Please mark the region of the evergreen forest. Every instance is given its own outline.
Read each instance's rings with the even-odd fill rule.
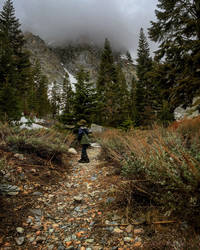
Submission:
[[[56,81],[53,85],[50,98],[48,93],[49,87],[48,79],[42,74],[39,60],[30,64],[29,53],[23,47],[25,40],[20,26],[20,22],[15,16],[15,11],[12,1],[6,1],[0,15],[0,73],[0,110],[1,120],[11,121],[19,119],[22,113],[29,115],[34,114],[39,117],[50,117],[58,119],[65,123],[73,123],[84,117],[88,122],[113,127],[127,126],[146,127],[157,121],[164,125],[174,120],[173,113],[176,107],[181,106],[185,108],[192,104],[193,98],[199,95],[200,77],[200,27],[199,20],[200,10],[198,1],[191,2],[187,1],[159,1],[156,12],[157,21],[151,21],[151,26],[148,31],[148,35],[151,40],[158,43],[159,47],[152,59],[147,37],[142,27],[140,31],[137,51],[136,68],[136,74],[132,78],[132,84],[127,84],[125,76],[120,64],[114,60],[112,46],[107,38],[101,53],[101,62],[99,67],[97,80],[90,79],[90,74],[81,67],[76,74],[77,83],[74,90],[71,89],[67,74],[63,81],[62,89],[58,89]],[[127,58],[129,62],[133,62],[130,54],[127,50]]]
[[[200,83],[200,0],[157,0],[154,20],[150,22],[148,30],[142,26],[139,30],[135,59],[129,47],[117,52],[115,45],[109,37],[103,37],[104,45],[92,46],[84,43],[77,47],[69,42],[65,47],[52,47],[32,33],[29,37],[34,47],[37,38],[41,46],[41,50],[28,50],[25,32],[15,12],[15,0],[5,0],[0,11],[0,249],[98,250],[165,249],[179,250],[200,249]],[[44,65],[51,74],[57,74],[61,67],[60,81],[50,79],[50,75],[44,73]],[[175,115],[180,108],[187,112],[188,116],[178,119]],[[46,61],[60,62],[51,67],[42,60],[43,55]],[[157,51],[151,51],[151,42],[157,43]],[[75,53],[83,64],[75,64]],[[80,135],[84,136],[88,143],[82,141]],[[88,152],[87,161],[82,159]]]

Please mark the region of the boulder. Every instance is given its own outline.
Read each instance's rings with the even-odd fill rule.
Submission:
[[[193,100],[193,102],[191,106],[186,108],[187,109],[182,108],[182,106],[177,107],[174,111],[174,116],[175,120],[180,120],[186,118],[192,118],[196,117],[200,115],[199,106],[200,108],[200,97],[195,97]]]
[[[105,127],[95,124],[91,124],[90,132],[91,131],[93,133],[101,133],[105,131]]]
[[[74,148],[69,148],[68,151],[68,153],[75,155],[79,154],[77,152]]]

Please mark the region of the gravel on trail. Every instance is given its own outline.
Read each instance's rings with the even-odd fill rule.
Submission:
[[[74,157],[72,161],[72,168],[70,173],[58,183],[54,183],[54,188],[51,186],[46,187],[45,192],[34,192],[34,196],[35,200],[34,207],[28,210],[28,214],[24,218],[24,222],[16,228],[16,232],[14,240],[15,245],[10,245],[8,242],[3,245],[1,249],[47,249],[51,250],[72,249],[82,250],[119,249],[137,249],[142,247],[142,241],[141,236],[143,229],[134,233],[134,226],[126,224],[125,218],[119,215],[115,210],[109,209],[110,204],[115,201],[110,192],[112,185],[108,180],[112,170],[107,163],[99,160],[99,156],[101,152],[101,148],[96,147],[88,150],[90,161],[88,164],[78,163],[78,156]],[[116,175],[116,182],[118,177]]]

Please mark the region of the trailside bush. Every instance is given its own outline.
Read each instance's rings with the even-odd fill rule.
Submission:
[[[101,139],[101,143],[103,147],[103,152],[121,165],[121,173],[130,180],[138,180],[137,187],[135,184],[132,194],[134,199],[134,192],[137,191],[137,196],[140,191],[142,196],[146,192],[146,197],[149,201],[162,206],[173,211],[182,211],[182,209],[190,211],[190,214],[196,210],[200,204],[200,198],[199,194],[200,188],[200,156],[199,158],[200,146],[193,138],[199,133],[199,129],[194,129],[195,133],[190,133],[190,146],[186,145],[185,138],[179,131],[173,131],[161,128],[155,128],[154,130],[148,131],[132,131],[128,133],[122,133],[116,130],[105,132]]]
[[[20,152],[24,153],[35,154],[45,159],[53,161],[58,163],[62,163],[62,153],[66,153],[71,144],[74,139],[73,135],[69,133],[59,133],[58,131],[51,129],[46,129],[30,130],[24,129],[22,130],[18,128],[14,127],[10,127],[7,125],[0,124],[0,147],[6,148],[9,150],[16,152]]]

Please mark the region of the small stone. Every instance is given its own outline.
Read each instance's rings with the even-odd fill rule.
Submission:
[[[65,238],[64,242],[70,242],[72,239],[70,235],[69,237]]]
[[[19,238],[15,238],[15,240],[17,244],[18,246],[19,244],[19,246],[23,244],[25,239],[24,237],[17,237]]]
[[[33,236],[28,239],[31,244],[35,239],[35,237]]]
[[[123,233],[123,230],[122,230],[117,227],[118,228],[115,228],[113,232],[116,233]]]
[[[79,154],[77,152],[74,148],[69,148],[68,151],[68,153],[75,155]]]
[[[75,210],[76,212],[80,212],[81,211],[80,206],[76,207]]]
[[[126,232],[129,233],[131,233],[133,230],[133,226],[132,225],[128,225],[126,228]]]
[[[72,235],[72,240],[76,240],[77,238],[75,234]]]
[[[54,245],[49,245],[48,248],[48,250],[53,250],[54,249]]]
[[[19,159],[20,160],[24,160],[25,158],[23,154],[18,154],[18,153],[14,155],[14,157]]]
[[[1,184],[0,187],[0,193],[4,193],[8,195],[14,196],[18,194],[20,190],[20,188],[16,186],[14,186],[7,184]]]
[[[133,240],[133,238],[129,237],[124,237],[124,241],[127,242],[132,242]]]
[[[91,179],[93,181],[97,180],[97,177],[92,176]]]
[[[29,217],[29,219],[28,217],[26,221],[29,225],[30,224],[34,221],[31,220],[33,219]]]
[[[105,223],[106,225],[110,225],[111,224],[110,221],[106,220]]]
[[[115,201],[115,198],[111,197],[109,197],[108,199],[107,197],[106,203],[109,204]]]
[[[83,199],[80,195],[78,196],[74,196],[74,201],[81,203]]]
[[[140,237],[136,236],[134,241],[135,243],[140,242],[142,242],[142,239]]]
[[[37,172],[36,169],[31,169],[31,171],[30,169],[31,173],[36,173]]]
[[[46,240],[46,238],[41,236],[38,236],[36,240],[37,243],[41,243]]]
[[[40,192],[34,192],[33,195],[36,196],[42,196],[42,193]]]
[[[95,246],[94,245],[93,250],[103,250],[103,248],[99,246]]]
[[[93,243],[94,241],[94,239],[88,239],[84,242],[89,243]]]
[[[55,230],[51,228],[50,230],[49,228],[49,232],[51,235],[54,231]]]
[[[73,185],[74,184],[67,183],[66,186],[67,188],[71,188]]]
[[[134,235],[138,235],[144,233],[144,230],[141,228],[137,229],[134,230]]]
[[[33,213],[34,215],[38,216],[42,216],[42,210],[40,209],[30,209],[29,211]]]
[[[21,227],[17,227],[16,230],[18,233],[23,234],[24,233],[24,229]]]

